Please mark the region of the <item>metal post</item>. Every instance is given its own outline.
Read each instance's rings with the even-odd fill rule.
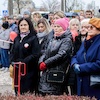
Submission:
[[[64,13],[66,10],[66,0],[61,0],[61,9]]]
[[[8,7],[9,15],[13,15],[13,0],[8,0]]]

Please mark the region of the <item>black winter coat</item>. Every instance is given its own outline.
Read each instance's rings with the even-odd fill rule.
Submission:
[[[11,57],[11,62],[21,62],[19,61],[26,63],[26,74],[25,76],[21,76],[21,81],[20,79],[21,85],[21,94],[29,91],[32,92],[35,90],[37,84],[38,74],[38,60],[40,53],[40,49],[38,39],[36,35],[33,34],[35,33],[30,33],[25,37],[24,37],[22,41],[20,35],[17,36],[14,42],[12,50],[10,57]],[[18,75],[18,70],[16,67],[16,77],[15,79],[17,83]],[[16,82],[15,84],[17,84]]]
[[[48,35],[48,34],[40,38],[38,36],[40,47],[41,45],[41,56],[45,51],[47,43]],[[41,34],[42,34],[42,33],[41,32]]]
[[[52,94],[58,95],[63,93],[63,88],[62,88],[64,84],[62,82],[61,84],[57,83],[48,83],[46,80],[46,74],[48,73],[46,73],[49,69],[50,71],[53,70],[59,70],[65,72],[68,66],[70,59],[70,55],[72,51],[72,37],[70,32],[69,31],[68,29],[62,36],[58,37],[55,38],[55,37],[52,38],[49,43],[47,47],[47,50],[45,52],[40,58],[39,62],[43,62],[46,63],[47,67],[47,68],[44,72],[43,70],[41,77],[40,75],[39,91],[43,93]]]

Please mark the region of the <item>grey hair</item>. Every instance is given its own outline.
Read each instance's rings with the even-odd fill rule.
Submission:
[[[81,26],[82,25],[85,23],[89,23],[90,19],[88,17],[87,19],[83,19],[81,22]]]

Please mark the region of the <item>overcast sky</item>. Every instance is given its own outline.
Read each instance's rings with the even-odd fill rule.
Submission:
[[[6,10],[7,8],[5,4],[5,6],[3,5],[5,0],[0,0],[0,16],[2,14],[2,10]],[[36,6],[41,6],[42,0],[33,0],[33,2],[34,2]],[[98,6],[99,6],[100,9],[100,0],[94,0],[95,1],[95,5]],[[92,0],[81,0],[86,4],[87,4],[91,2],[92,1],[94,1]],[[60,1],[61,0],[59,0],[59,1]]]
[[[34,2],[36,6],[40,6],[42,1],[42,0],[33,0],[33,2]],[[98,5],[100,9],[100,0],[94,0],[96,5],[97,7]],[[86,4],[87,4],[93,1],[93,0],[80,0],[82,1]],[[57,0],[60,1],[62,0]],[[46,0],[43,0],[44,1]],[[39,2],[38,3],[38,1],[39,1]]]

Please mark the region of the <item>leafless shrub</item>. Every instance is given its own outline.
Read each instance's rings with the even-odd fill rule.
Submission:
[[[97,100],[94,96],[93,98],[82,96],[72,96],[62,95],[58,96],[50,95],[44,96],[40,96],[28,93],[27,93],[23,95],[15,96],[14,94],[8,93],[4,93],[6,94],[1,95],[3,94],[0,94],[0,100]]]

